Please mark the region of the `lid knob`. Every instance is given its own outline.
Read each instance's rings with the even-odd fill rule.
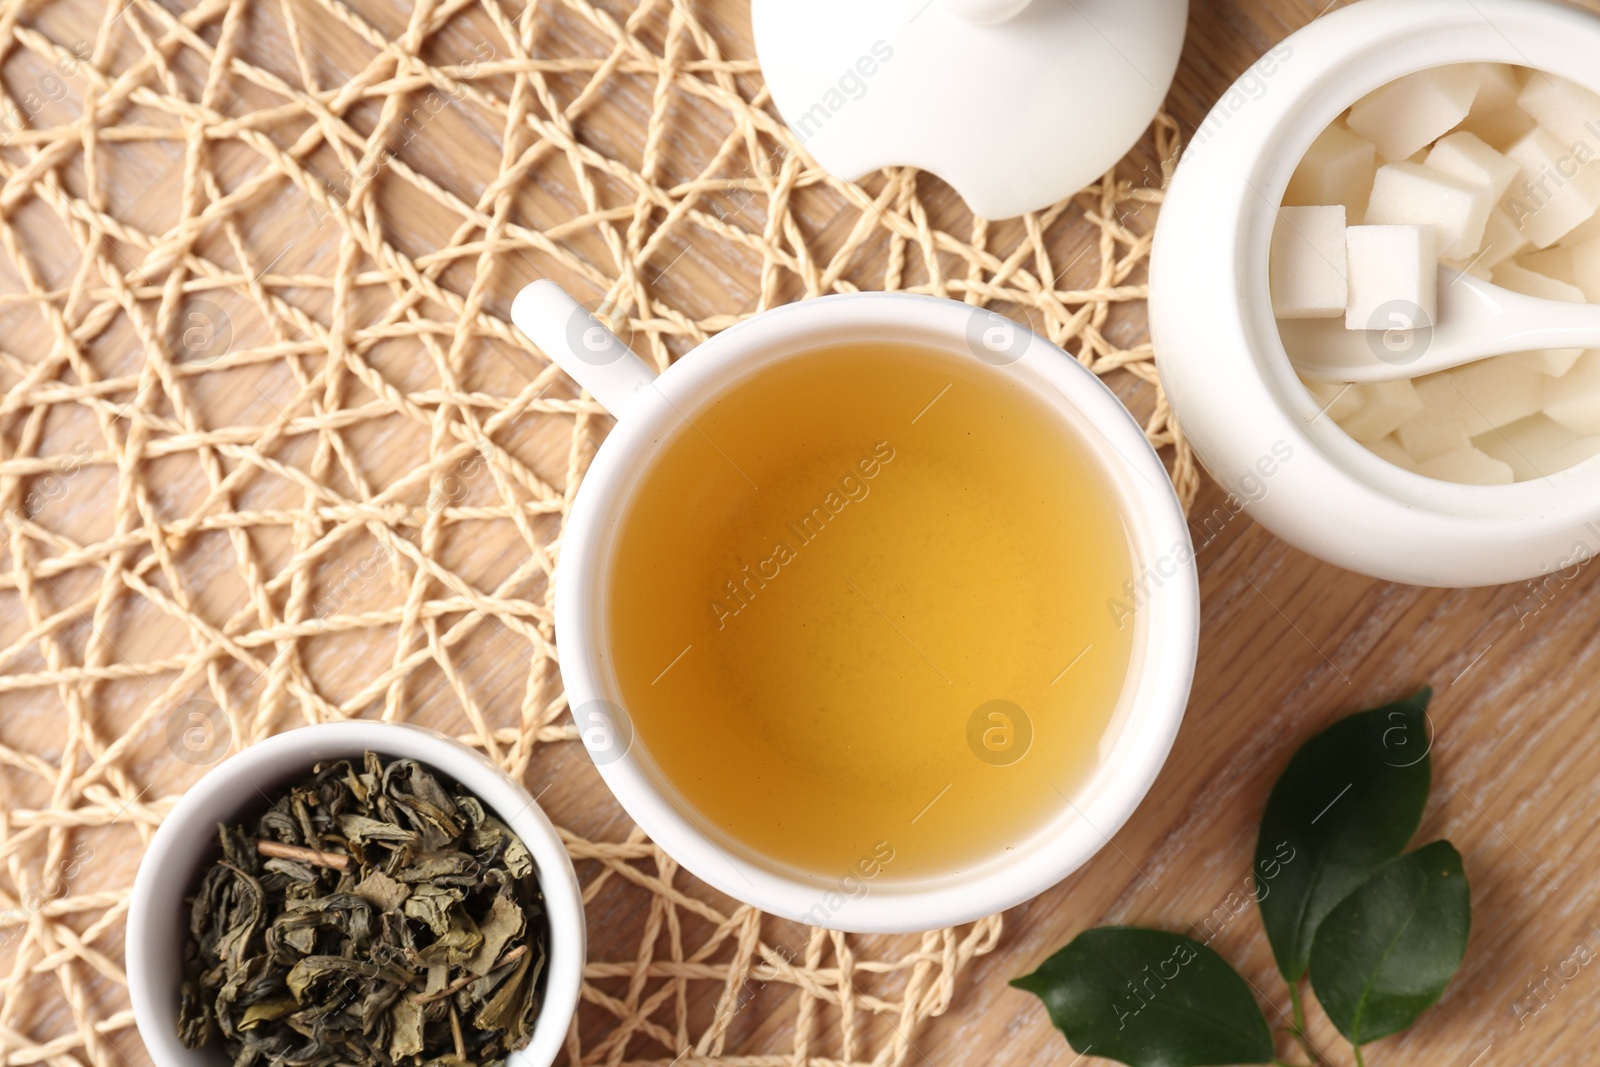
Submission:
[[[980,25],[991,25],[1007,21],[1019,15],[1033,0],[943,0],[944,6],[957,17],[969,23]]]

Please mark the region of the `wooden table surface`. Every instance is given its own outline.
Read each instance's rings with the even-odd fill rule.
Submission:
[[[963,972],[950,1010],[915,1034],[912,1064],[1069,1064],[1074,1057],[1035,999],[1006,985],[1082,929],[1102,923],[1131,923],[1187,930],[1232,907],[1245,886],[1257,822],[1267,791],[1295,745],[1332,718],[1433,684],[1435,786],[1418,840],[1448,837],[1461,849],[1472,886],[1475,922],[1464,966],[1442,1002],[1406,1034],[1370,1047],[1367,1063],[1493,1067],[1498,1064],[1589,1062],[1600,1035],[1600,967],[1588,966],[1565,982],[1546,979],[1586,945],[1600,955],[1600,918],[1584,887],[1600,874],[1600,843],[1593,814],[1600,801],[1600,744],[1590,726],[1600,710],[1596,677],[1600,595],[1594,568],[1543,583],[1464,591],[1417,589],[1360,577],[1309,558],[1240,516],[1211,524],[1199,552],[1204,627],[1193,697],[1172,757],[1134,818],[1096,858],[1064,883],[1008,914],[999,947]],[[1232,81],[1269,46],[1322,13],[1322,0],[1194,0],[1186,47],[1168,109],[1187,135]],[[1248,908],[1232,919],[1213,944],[1258,988],[1273,1020],[1288,1008],[1256,916]],[[709,242],[696,247],[676,281],[692,304],[694,286],[744,284],[756,299],[748,255]],[[623,818],[594,778],[588,800],[551,797],[552,816],[594,838],[618,834]],[[713,0],[710,19],[749,56],[748,14],[737,0]],[[279,219],[277,226],[304,229],[296,255],[334,257],[338,236]],[[10,736],[50,736],[60,725],[43,711],[10,722]],[[1333,1063],[1349,1063],[1348,1050],[1316,1011],[1313,1035]],[[1192,512],[1197,524],[1225,504],[1222,493],[1208,479]],[[534,768],[536,774],[578,773],[568,746]],[[1135,406],[1151,404],[1150,389],[1125,377],[1116,386]],[[567,460],[564,434],[541,460],[558,473]],[[416,697],[421,702],[448,689],[435,679]],[[124,869],[137,860],[137,842],[129,837]],[[925,179],[924,196],[950,197]],[[787,1021],[749,1022],[781,1029]],[[1527,999],[1542,982],[1543,1000]]]

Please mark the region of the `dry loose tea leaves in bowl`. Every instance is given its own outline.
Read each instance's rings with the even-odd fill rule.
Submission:
[[[220,1041],[237,1067],[289,1064],[298,1067],[421,1067],[429,1064],[488,1067],[528,1041],[538,1012],[547,941],[547,919],[532,857],[522,841],[472,794],[410,759],[385,759],[368,751],[361,762],[318,763],[309,779],[273,803],[253,828],[218,826],[222,856],[206,871],[192,900],[178,1028],[190,1049]]]

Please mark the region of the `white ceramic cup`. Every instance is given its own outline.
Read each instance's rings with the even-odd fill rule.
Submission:
[[[526,287],[513,302],[513,322],[618,418],[587,473],[564,528],[556,579],[556,624],[568,701],[592,759],[627,813],[682,866],[726,894],[782,917],[848,931],[895,932],[932,929],[982,917],[1029,899],[1069,874],[1102,847],[1132,813],[1155,779],[1179,727],[1192,679],[1198,629],[1198,588],[1188,530],[1169,478],[1135,420],[1098,378],[1057,347],[996,313],[934,297],[878,293],[836,295],[771,309],[715,336],[658,376],[552,281]],[[1095,455],[1118,497],[1133,547],[1135,571],[1148,594],[1135,614],[1134,654],[1124,692],[1094,773],[1053,821],[1025,844],[958,878],[880,883],[844,894],[836,880],[798,875],[756,855],[689,808],[634,737],[607,655],[607,575],[622,516],[652,467],[652,456],[702,409],[733,386],[782,360],[835,344],[875,341],[909,344],[985,361],[1029,386]]]
[[[1434,586],[1487,585],[1562,573],[1600,554],[1600,456],[1540,479],[1505,485],[1467,485],[1431,479],[1393,465],[1343,433],[1299,380],[1284,350],[1269,302],[1268,251],[1277,210],[1290,176],[1317,134],[1364,94],[1414,71],[1458,63],[1488,61],[1540,68],[1600,93],[1600,16],[1573,6],[1536,0],[1364,0],[1317,19],[1270,50],[1220,101],[1186,150],[1163,204],[1151,256],[1149,317],[1161,380],[1183,430],[1209,472],[1242,500],[1252,517],[1286,541],[1342,567],[1395,581]],[[1270,478],[1251,473],[1263,456],[1274,459]],[[1590,151],[1600,152],[1598,128]],[[1279,463],[1273,449],[1292,457]]]
[[[231,1062],[220,1044],[192,1051],[179,1041],[177,1027],[184,946],[188,937],[188,899],[194,894],[205,865],[217,856],[217,824],[255,816],[283,791],[309,776],[316,762],[360,758],[366,751],[415,760],[449,777],[482,800],[529,848],[537,869],[549,923],[544,999],[529,1043],[506,1058],[506,1067],[548,1067],[558,1055],[577,1005],[584,968],[586,935],[581,893],[571,861],[554,826],[522,786],[479,753],[437,732],[409,725],[362,721],[346,721],[301,727],[264,740],[223,761],[186,792],[155,834],[137,872],[128,916],[125,951],[129,992],[138,1029],[155,1067],[226,1067]]]

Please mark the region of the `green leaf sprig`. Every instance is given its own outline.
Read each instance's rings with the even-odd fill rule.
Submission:
[[[1425,687],[1410,698],[1341,719],[1302,745],[1276,782],[1262,818],[1255,855],[1253,892],[1278,968],[1288,987],[1293,1023],[1286,1029],[1316,1066],[1325,1062],[1307,1037],[1302,985],[1307,980],[1330,1021],[1351,1043],[1357,1067],[1364,1067],[1361,1045],[1407,1028],[1441,996],[1463,959],[1470,927],[1470,896],[1460,856],[1449,842],[1441,840],[1404,852],[1420,823],[1432,778],[1426,710],[1432,691]],[[1075,1052],[1105,1057],[1136,1067],[1208,1067],[1233,1064],[1284,1064],[1250,985],[1210,947],[1180,933],[1130,927],[1103,927],[1087,930],[1013,985],[1038,995]]]

